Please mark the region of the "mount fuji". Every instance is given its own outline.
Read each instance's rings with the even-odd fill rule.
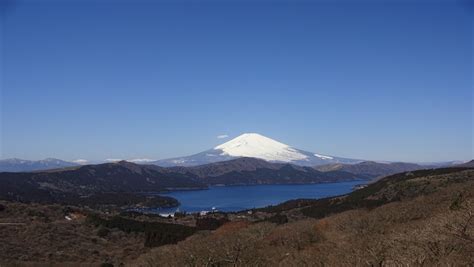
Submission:
[[[315,166],[336,163],[355,164],[363,161],[362,160],[352,159],[319,154],[300,150],[257,133],[245,133],[227,142],[205,151],[190,156],[167,159],[155,161],[150,163],[164,167],[177,166],[193,166],[230,160],[238,158],[247,157],[262,159],[269,162],[288,163],[304,166]]]

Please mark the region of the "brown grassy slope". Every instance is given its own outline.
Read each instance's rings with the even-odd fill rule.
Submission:
[[[388,186],[375,193],[373,197],[390,198],[395,197],[394,201],[369,210],[364,208],[345,211],[320,219],[307,219],[278,226],[268,222],[254,224],[234,230],[196,235],[178,244],[157,248],[129,264],[135,266],[257,266],[363,266],[402,265],[406,266],[467,265],[474,264],[474,171],[465,170],[460,172],[408,179],[400,179],[398,183],[388,183]]]
[[[116,230],[112,230],[107,235],[102,237],[98,236],[98,228],[86,222],[80,213],[74,213],[75,219],[71,221],[65,219],[64,206],[55,205],[26,204],[7,202],[0,202],[6,209],[0,212],[0,266],[65,266],[69,265],[76,266],[80,264],[84,266],[97,266],[106,262],[117,264],[137,257],[148,250],[143,244],[144,237],[139,234],[129,234]],[[24,223],[19,225],[10,225],[5,223]]]
[[[427,265],[467,265],[474,262],[473,234],[474,210],[474,170],[442,170],[422,171],[398,175],[342,198],[334,204],[325,205],[326,212],[322,213],[314,209],[316,201],[302,201],[303,206],[282,205],[268,210],[278,210],[283,214],[295,214],[291,223],[279,225],[268,222],[255,223],[234,221],[212,232],[202,231],[175,245],[164,246],[151,251],[144,247],[144,233],[127,233],[113,228],[104,236],[98,236],[98,228],[93,226],[80,216],[71,221],[65,219],[64,206],[0,202],[6,209],[0,212],[0,266],[62,266],[82,264],[86,266],[110,262],[118,266],[122,263],[128,263],[133,266],[199,266],[210,265],[311,266],[324,264],[333,266],[394,264]],[[364,203],[366,199],[376,200],[376,206],[360,206],[356,203]],[[20,225],[5,225],[1,223],[24,223]],[[155,221],[156,219],[146,217],[146,220]]]

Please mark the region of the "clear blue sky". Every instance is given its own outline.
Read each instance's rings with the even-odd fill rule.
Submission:
[[[16,157],[30,159],[53,157],[65,159],[144,158],[158,159],[193,154],[212,147],[226,140],[216,138],[220,133],[233,137],[245,132],[257,132],[301,149],[332,155],[375,160],[430,161],[473,158],[473,50],[473,8],[464,1],[383,1],[340,1],[336,4],[320,1],[207,1],[151,2],[121,1],[118,5],[110,1],[24,1],[2,0],[1,15],[2,76],[1,105],[1,158]]]

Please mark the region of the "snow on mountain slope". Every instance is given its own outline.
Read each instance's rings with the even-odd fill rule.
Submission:
[[[251,157],[263,159],[269,161],[276,161],[287,162],[307,159],[308,157],[287,145],[274,140],[256,133],[245,133],[229,141],[214,148],[216,150],[222,150],[221,155],[227,155],[237,157]]]
[[[316,153],[313,155],[322,159],[333,159],[333,157],[323,155],[317,154]]]
[[[212,149],[204,151],[200,153],[189,156],[155,161],[150,163],[165,167],[172,166],[193,166],[229,160],[242,157],[250,157],[257,158],[272,162],[277,162],[288,163],[305,166],[312,166],[336,163],[348,163],[348,164],[361,162],[361,160],[350,159],[323,155],[309,152],[297,149],[285,144],[256,133],[245,133],[227,142],[217,146]]]

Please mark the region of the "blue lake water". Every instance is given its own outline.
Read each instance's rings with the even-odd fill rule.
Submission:
[[[350,182],[316,184],[296,185],[260,185],[238,186],[215,186],[211,187],[207,190],[185,191],[174,191],[163,194],[177,199],[181,204],[178,208],[158,209],[152,210],[161,213],[166,213],[175,212],[176,210],[189,212],[210,211],[214,206],[217,210],[229,212],[268,206],[278,204],[292,199],[305,198],[310,198],[315,199],[339,195],[351,192],[353,187],[365,181],[352,181]]]

